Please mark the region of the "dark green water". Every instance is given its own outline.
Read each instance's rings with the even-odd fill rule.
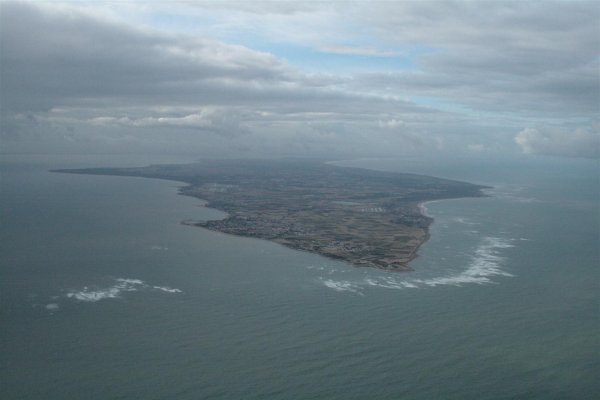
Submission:
[[[177,182],[117,177],[80,176],[45,172],[50,168],[107,165],[137,165],[172,160],[79,158],[74,160],[4,157],[2,161],[0,256],[0,399],[591,399],[600,391],[599,234],[598,163],[583,160],[529,159],[420,163],[413,160],[366,160],[343,163],[349,165],[428,174],[495,186],[491,198],[451,200],[426,205],[435,222],[430,239],[413,265],[417,272],[402,275],[355,268],[311,254],[293,251],[268,242],[228,236],[180,224],[181,219],[219,218],[220,212],[200,207],[198,200],[176,195]]]

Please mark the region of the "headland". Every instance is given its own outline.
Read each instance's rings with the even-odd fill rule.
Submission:
[[[179,190],[181,194],[206,200],[206,206],[227,212],[228,216],[223,220],[200,221],[187,221],[183,223],[229,234],[269,240],[294,249],[312,252],[331,258],[345,261],[355,266],[376,268],[393,271],[409,271],[413,269],[407,264],[416,257],[418,249],[429,237],[429,227],[434,219],[424,214],[421,204],[428,201],[467,197],[482,197],[484,186],[451,180],[412,174],[405,174],[335,166],[317,161],[295,160],[204,160],[191,164],[154,165],[136,168],[98,168],[54,171],[71,173],[145,177],[181,181],[189,184]]]

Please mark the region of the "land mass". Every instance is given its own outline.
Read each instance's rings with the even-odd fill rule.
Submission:
[[[54,172],[144,177],[181,181],[189,184],[179,190],[181,194],[196,197],[207,201],[207,206],[227,212],[228,216],[223,220],[187,221],[183,223],[229,234],[270,240],[288,247],[320,254],[324,256],[345,261],[355,266],[370,267],[394,271],[411,271],[408,263],[416,257],[418,248],[429,238],[428,229],[433,220],[422,212],[420,204],[431,200],[484,196],[482,191],[485,187],[468,183],[413,174],[406,174],[342,167],[314,161],[298,160],[204,160],[193,164],[154,165],[136,168],[102,168],[59,170]]]

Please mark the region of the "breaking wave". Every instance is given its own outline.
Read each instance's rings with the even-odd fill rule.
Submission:
[[[321,279],[322,283],[327,287],[339,292],[347,291],[350,292],[362,295],[362,293],[360,289],[360,285],[349,281],[337,281],[330,279]]]
[[[152,288],[157,290],[169,293],[182,293],[182,290],[174,288],[157,286],[153,286]]]
[[[470,283],[483,284],[492,282],[491,277],[496,276],[501,276],[512,277],[513,275],[504,271],[501,269],[504,259],[499,253],[499,249],[514,247],[508,240],[494,237],[486,237],[475,251],[473,258],[467,269],[457,274],[446,277],[440,277],[423,280],[415,280],[415,282],[428,286],[449,285],[458,285]]]
[[[452,219],[453,222],[462,224],[467,225],[481,225],[481,223],[476,222],[472,222],[472,221],[465,217],[456,217]]]
[[[123,293],[145,290],[155,290],[170,293],[182,293],[181,289],[172,288],[165,286],[151,286],[139,279],[119,278],[114,280],[114,284],[107,287],[90,287],[86,286],[80,290],[74,290],[67,293],[66,297],[80,301],[89,302],[96,302],[101,300],[121,297]]]
[[[471,261],[464,270],[454,274],[424,279],[401,279],[396,276],[371,276],[355,282],[345,280],[341,281],[321,278],[322,283],[327,287],[340,292],[345,291],[361,294],[365,287],[377,287],[389,289],[411,289],[449,285],[454,286],[461,286],[467,284],[486,284],[493,283],[492,278],[496,276],[510,277],[515,276],[502,270],[505,259],[501,254],[502,249],[514,247],[510,242],[510,240],[496,237],[484,237],[474,252]]]

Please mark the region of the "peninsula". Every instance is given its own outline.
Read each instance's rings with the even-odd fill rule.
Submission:
[[[223,220],[187,221],[183,223],[234,235],[266,239],[294,249],[304,250],[347,262],[355,266],[372,267],[394,271],[411,271],[408,263],[416,257],[418,248],[429,238],[428,229],[432,219],[421,212],[420,203],[433,200],[468,197],[481,197],[484,186],[414,174],[406,174],[342,167],[315,161],[297,160],[203,160],[192,164],[154,165],[136,168],[103,168],[60,170],[54,172],[144,177],[181,181],[189,184],[179,190],[181,194],[196,197],[207,201],[207,206],[227,212],[228,216]]]

